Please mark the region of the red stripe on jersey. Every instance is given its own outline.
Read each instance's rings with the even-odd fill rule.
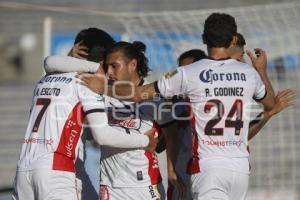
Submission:
[[[199,148],[198,138],[198,134],[196,130],[196,126],[195,117],[193,113],[192,114],[192,109],[190,105],[189,107],[189,111],[190,115],[188,116],[192,116],[191,122],[192,138],[192,158],[189,160],[187,168],[187,172],[188,174],[192,174],[199,173],[200,172],[199,157],[198,146]]]
[[[159,169],[158,164],[157,156],[154,154],[148,151],[145,151],[145,155],[147,158],[149,162],[148,172],[149,178],[150,176],[151,185],[156,185],[161,182],[162,179],[160,173]]]
[[[148,167],[148,174],[150,178],[151,182],[152,185],[156,185],[162,181],[161,175],[159,169],[157,157],[156,155],[148,151],[145,151],[145,155],[147,158],[149,162]],[[157,134],[157,138],[160,133],[161,135],[161,130],[156,122],[153,122],[153,128],[155,128],[157,130],[155,134]]]
[[[74,172],[75,172],[75,166],[74,162],[75,158],[75,150],[79,140],[81,133],[82,128],[82,124],[84,117],[84,113],[82,107],[80,103],[79,104],[78,102],[69,115],[64,125],[61,136],[60,141],[56,150],[54,153],[53,162],[53,170],[67,171]]]

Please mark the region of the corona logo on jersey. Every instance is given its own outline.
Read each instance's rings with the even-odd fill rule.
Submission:
[[[211,84],[215,81],[246,81],[246,75],[243,73],[236,72],[232,73],[213,73],[215,72],[211,69],[207,69],[209,70],[205,70],[201,71],[200,75],[199,76],[200,80],[205,83],[211,83]]]

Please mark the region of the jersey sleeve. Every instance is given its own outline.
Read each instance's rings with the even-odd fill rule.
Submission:
[[[78,90],[77,90],[79,98],[87,120],[91,132],[94,139],[99,145],[103,145],[120,148],[143,148],[147,146],[149,142],[148,136],[141,134],[125,134],[118,132],[114,131],[114,129],[108,125],[108,119],[105,110],[104,97],[100,95],[93,92],[84,86],[77,84]]]
[[[174,95],[185,94],[187,90],[187,83],[188,83],[184,68],[179,68],[167,73],[161,79],[154,83],[155,91],[164,97],[173,97]]]
[[[48,56],[44,61],[44,69],[46,73],[57,72],[96,72],[99,67],[100,64],[98,63],[80,59],[68,56]]]
[[[267,93],[264,83],[262,82],[264,81],[262,81],[260,76],[256,70],[255,73],[255,89],[253,99],[257,101],[263,100]]]

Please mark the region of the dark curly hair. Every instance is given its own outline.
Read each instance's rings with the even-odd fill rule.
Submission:
[[[194,49],[187,51],[181,54],[178,59],[178,64],[181,65],[182,61],[187,58],[193,58],[193,62],[194,62],[198,61],[207,57],[205,53],[205,52],[200,49]]]
[[[140,77],[145,77],[147,76],[150,69],[148,66],[148,60],[146,56],[145,57],[145,52],[146,48],[145,44],[139,41],[135,41],[132,43],[122,41],[114,44],[113,47],[106,53],[109,54],[117,51],[121,51],[124,55],[127,60],[127,62],[131,61],[132,59],[136,59],[137,61],[137,71]]]
[[[82,40],[83,44],[89,49],[87,51],[88,55],[86,59],[90,61],[97,62],[104,60],[106,51],[110,48],[111,48],[115,41],[108,33],[102,30],[97,28],[92,27],[90,28],[81,30],[76,36],[74,43],[75,44],[76,44]]]
[[[234,18],[230,15],[223,13],[212,13],[205,21],[204,28],[204,32],[202,36],[203,40],[204,43],[207,44],[208,48],[223,48],[221,47],[228,48],[233,38],[233,37],[237,35],[237,26]]]
[[[245,46],[246,44],[246,43],[245,39],[241,33],[237,33],[237,46],[240,47],[240,48]]]

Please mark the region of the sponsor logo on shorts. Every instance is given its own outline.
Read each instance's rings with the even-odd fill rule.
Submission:
[[[137,180],[139,181],[143,180],[143,176],[142,171],[137,171]]]
[[[156,198],[154,199],[159,199],[160,197],[158,194],[157,186],[155,185],[150,185],[149,188],[149,192],[151,196],[152,199]]]

